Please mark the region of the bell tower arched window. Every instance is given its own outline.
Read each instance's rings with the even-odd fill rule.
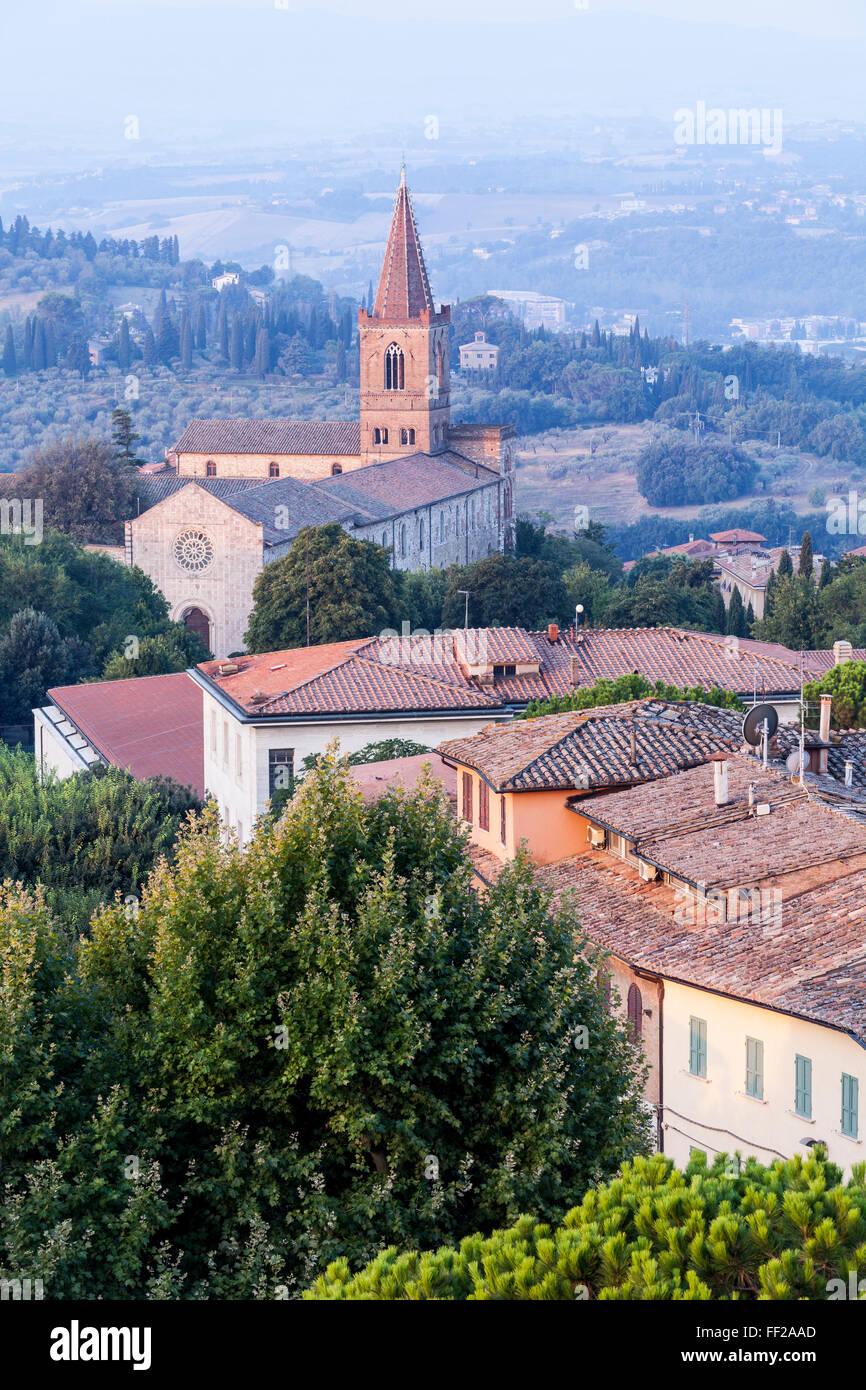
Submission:
[[[280,475],[280,469],[278,463],[272,460],[269,464],[269,478],[278,478]]]
[[[385,390],[394,391],[403,390],[405,382],[404,369],[404,353],[396,343],[391,343],[385,353],[384,382]]]
[[[212,460],[208,460],[206,464],[206,477],[215,477],[217,472],[216,463]]]

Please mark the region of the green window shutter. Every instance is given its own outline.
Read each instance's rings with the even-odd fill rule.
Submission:
[[[859,1083],[857,1077],[842,1073],[842,1090],[841,1129],[844,1135],[854,1138],[858,1138],[858,1117]]]
[[[812,1119],[812,1064],[811,1059],[797,1054],[795,1058],[795,1109],[797,1114],[804,1118]]]
[[[751,1097],[763,1100],[763,1042],[747,1036],[746,1041],[746,1093]]]
[[[692,1017],[690,1021],[690,1051],[689,1070],[693,1075],[705,1078],[707,1073],[707,1026],[705,1020]]]

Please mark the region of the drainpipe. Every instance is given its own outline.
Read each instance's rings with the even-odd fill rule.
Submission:
[[[659,1034],[658,1096],[657,1121],[657,1141],[659,1153],[664,1153],[664,1131],[663,1120],[664,1096],[664,979],[659,976],[658,984]]]

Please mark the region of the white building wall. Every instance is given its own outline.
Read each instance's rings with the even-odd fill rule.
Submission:
[[[305,756],[323,753],[335,737],[342,753],[356,752],[368,744],[391,738],[411,740],[433,749],[443,740],[472,735],[498,719],[493,714],[444,716],[434,714],[390,719],[371,717],[312,723],[254,725],[241,722],[205,689],[203,698],[205,785],[219,807],[222,819],[235,831],[240,821],[244,838],[248,839],[256,818],[265,811],[269,798],[269,750],[292,748],[295,772],[300,770]]]
[[[830,1158],[845,1170],[865,1158],[863,1137],[866,1126],[866,1051],[846,1033],[721,995],[666,981],[664,999],[664,1148],[680,1167],[688,1162],[691,1147],[705,1150],[710,1162],[718,1152],[753,1154],[762,1162],[771,1162],[776,1155],[807,1154],[804,1137],[825,1142]],[[841,1133],[841,1073],[859,1078],[860,1138],[851,1139]],[[746,1095],[746,1037],[763,1041],[764,1095],[761,1101]],[[690,1017],[705,1019],[707,1026],[707,1075],[705,1081],[689,1073]],[[798,1053],[812,1060],[812,1120],[795,1113],[795,1057]]]

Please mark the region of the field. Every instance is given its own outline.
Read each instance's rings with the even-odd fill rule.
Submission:
[[[528,514],[548,513],[559,527],[569,528],[574,524],[575,508],[586,507],[589,518],[607,525],[633,523],[649,513],[685,522],[699,516],[703,506],[651,507],[637,490],[635,472],[637,457],[658,426],[651,423],[601,426],[584,429],[558,430],[519,440],[517,481],[517,509]],[[773,497],[784,501],[800,513],[816,510],[808,495],[816,488],[828,495],[848,486],[852,479],[850,465],[804,452],[797,453],[752,440],[742,446],[757,456],[761,464],[758,490],[727,505],[742,507]]]

